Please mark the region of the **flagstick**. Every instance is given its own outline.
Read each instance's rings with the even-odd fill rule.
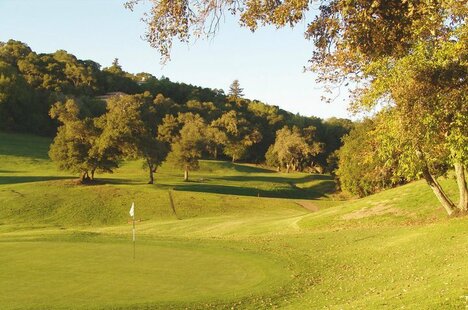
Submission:
[[[135,216],[133,213],[133,260],[135,260]]]

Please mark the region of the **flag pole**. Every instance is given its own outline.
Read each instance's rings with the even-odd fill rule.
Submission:
[[[133,235],[133,260],[135,260],[135,206],[133,201],[132,204],[131,208],[129,212],[130,216],[132,216],[133,223],[133,227],[132,231]]]
[[[133,258],[135,261],[135,216],[133,213]]]

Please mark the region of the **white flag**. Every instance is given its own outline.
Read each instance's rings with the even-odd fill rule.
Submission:
[[[132,204],[131,208],[129,212],[130,216],[134,217],[134,202],[132,202]]]

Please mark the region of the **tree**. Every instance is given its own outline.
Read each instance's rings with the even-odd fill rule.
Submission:
[[[292,128],[298,132],[304,139],[308,146],[308,150],[304,157],[303,156],[300,162],[301,168],[302,169],[305,167],[309,167],[320,173],[324,172],[323,166],[320,165],[318,155],[324,152],[324,143],[318,141],[317,132],[317,128],[314,126],[308,126],[302,129],[298,129]]]
[[[218,158],[218,152],[219,148],[227,142],[227,138],[225,133],[217,128],[212,126],[208,126],[206,129],[205,135],[206,139],[206,147],[209,154],[213,156],[214,160]]]
[[[243,88],[240,87],[240,84],[238,80],[236,79],[235,79],[230,86],[229,89],[228,95],[233,99],[236,100],[241,98],[244,96],[243,92]]]
[[[117,58],[115,58],[111,66],[103,69],[102,72],[103,73],[106,85],[106,92],[123,92],[127,94],[135,94],[140,92],[140,88],[133,75],[128,73],[123,70]]]
[[[467,151],[466,146],[468,130],[466,95],[468,91],[468,84],[466,80],[468,69],[467,54],[467,44],[461,41],[454,41],[428,45],[424,43],[416,46],[412,54],[401,58],[393,62],[391,69],[386,69],[377,74],[371,87],[366,91],[362,93],[360,100],[366,105],[369,101],[378,100],[384,96],[390,96],[396,104],[394,110],[393,117],[399,120],[400,131],[408,133],[414,139],[408,142],[414,155],[410,157],[414,162],[412,166],[419,167],[417,173],[424,178],[448,213],[453,214],[457,209],[437,182],[438,177],[446,174],[448,166],[454,165],[460,192],[460,200],[458,205],[458,211],[466,211],[468,207],[466,198],[468,194],[464,173],[467,162]]]
[[[171,146],[171,152],[169,155],[168,160],[174,163],[175,165],[184,169],[184,181],[189,181],[189,171],[199,169],[199,160],[202,156],[202,153],[205,148],[205,139],[204,134],[206,130],[206,126],[202,118],[197,115],[193,115],[191,118],[187,117],[185,118],[183,127],[181,129],[177,138]]]
[[[297,170],[301,164],[308,160],[310,157],[315,155],[321,151],[320,145],[313,141],[309,132],[309,137],[307,137],[307,128],[305,131],[305,136],[297,127],[293,127],[292,130],[286,126],[276,132],[276,139],[268,154],[268,162],[273,163],[278,162],[281,167],[286,167],[286,172],[289,173],[290,169]]]
[[[348,119],[345,119],[333,117],[332,118],[326,119],[323,124],[324,129],[322,134],[323,138],[321,140],[324,144],[324,151],[319,156],[318,161],[323,164],[328,172],[333,174],[334,170],[338,168],[337,155],[337,151],[343,146],[342,138],[350,132],[354,125],[352,121]]]
[[[224,154],[231,157],[233,162],[244,157],[249,147],[261,141],[262,137],[261,133],[257,129],[247,122],[245,118],[239,116],[235,110],[231,110],[212,122],[211,127],[216,128],[224,134],[226,138],[223,135],[224,144],[224,148],[223,150]]]
[[[30,104],[34,102],[34,98],[33,91],[15,67],[0,60],[0,128],[4,130],[24,131],[30,129],[30,126],[41,127],[41,124],[39,124],[32,119],[32,113],[27,113],[28,109],[37,112],[34,105]]]
[[[59,120],[63,124],[59,128],[56,136],[50,147],[49,155],[52,160],[57,163],[60,168],[80,174],[80,182],[84,183],[94,179],[94,175],[95,171],[106,172],[111,172],[118,167],[118,157],[117,146],[110,141],[103,138],[99,120],[88,115],[86,115],[85,102],[69,99],[64,103],[58,102],[50,109],[50,116]]]
[[[271,144],[265,154],[265,162],[267,166],[271,167],[275,167],[278,172],[281,170],[281,164],[275,151],[274,150],[274,144]]]
[[[51,107],[54,103],[61,100],[65,97],[76,97],[93,96],[102,89],[99,65],[94,62],[79,60],[73,55],[61,50],[48,54],[38,54],[33,51],[25,44],[19,41],[9,40],[8,42],[0,46],[0,77],[2,81],[0,88],[9,87],[8,96],[3,97],[3,112],[4,120],[3,127],[7,127],[11,130],[32,132],[43,135],[50,135],[55,134],[58,125],[56,121],[51,120],[48,114]]]
[[[136,159],[143,159],[148,170],[149,176],[148,184],[154,184],[154,173],[167,157],[168,149],[164,142],[158,139],[157,130],[157,126],[162,120],[158,117],[157,106],[148,93],[139,95],[115,96],[108,100],[107,108],[108,110],[103,119],[104,129],[101,138],[108,144],[118,145],[121,154],[127,158]]]
[[[367,118],[355,125],[348,135],[344,136],[343,141],[343,146],[337,151],[338,163],[338,167],[336,173],[341,189],[345,191],[361,197],[369,195],[377,192],[414,179],[409,176],[406,178],[401,177],[397,170],[400,165],[401,154],[404,149],[399,136],[392,133],[399,133],[391,117],[386,117],[385,112],[382,112],[372,119]],[[384,125],[389,130],[382,130]]]
[[[14,40],[10,40],[0,46],[0,58],[7,63],[16,67],[19,60],[24,58],[29,55],[32,51],[30,47],[24,43],[19,41]]]

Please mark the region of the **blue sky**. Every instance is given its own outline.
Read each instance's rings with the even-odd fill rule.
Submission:
[[[314,74],[303,70],[312,52],[312,44],[304,39],[303,33],[307,24],[301,23],[293,29],[289,28],[278,30],[272,27],[262,28],[253,33],[244,28],[240,28],[232,17],[227,17],[216,36],[209,40],[199,40],[190,44],[175,44],[171,56],[171,61],[162,66],[159,54],[140,38],[145,33],[145,26],[140,20],[146,5],[139,5],[134,13],[123,7],[124,0],[82,0],[78,1],[64,0],[0,0],[0,41],[15,39],[26,43],[36,52],[52,52],[58,49],[64,49],[82,59],[91,59],[105,66],[109,66],[114,58],[118,58],[124,70],[134,73],[145,71],[159,77],[164,75],[174,81],[189,83],[206,87],[227,89],[234,79],[238,78],[247,98],[260,100],[269,104],[277,105],[286,110],[308,116],[313,115],[325,118],[333,116],[349,117],[346,98],[341,98],[330,104],[321,102],[322,87],[316,84]]]

